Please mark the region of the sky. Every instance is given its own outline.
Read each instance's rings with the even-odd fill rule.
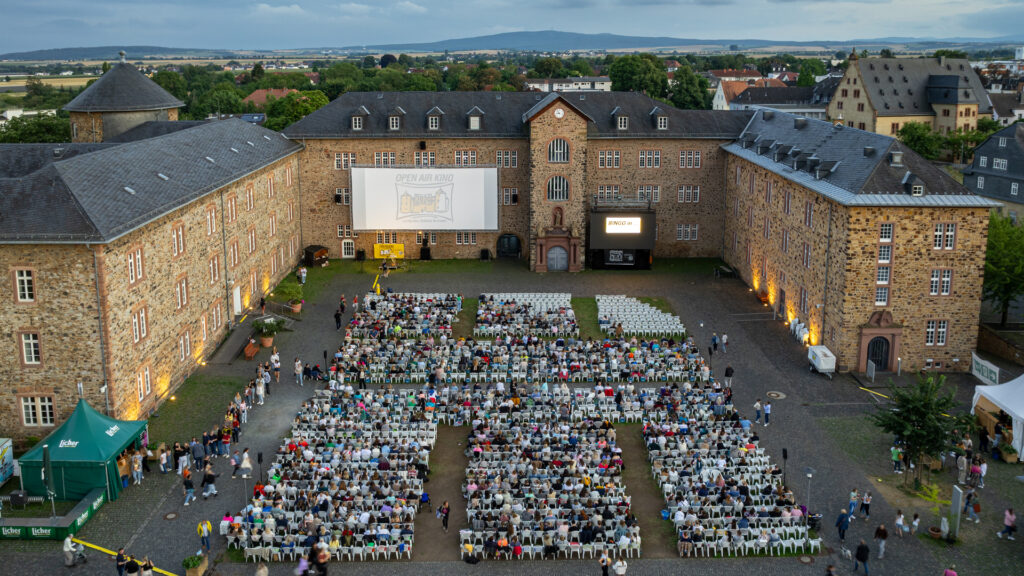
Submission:
[[[3,0],[0,4],[0,53],[51,48],[116,45],[152,45],[183,48],[241,49],[273,49],[327,47],[431,41],[516,31],[553,29],[573,32],[717,39],[838,40],[885,37],[992,37],[1024,33],[1024,0],[447,0]]]

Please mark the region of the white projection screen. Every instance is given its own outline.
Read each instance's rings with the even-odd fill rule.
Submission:
[[[352,213],[353,230],[362,231],[385,230],[494,231],[498,230],[498,168],[397,168],[351,167]]]

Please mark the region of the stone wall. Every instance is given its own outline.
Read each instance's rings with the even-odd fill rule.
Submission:
[[[6,275],[0,285],[0,297],[7,305],[3,307],[0,354],[8,360],[0,364],[0,378],[6,384],[0,387],[0,436],[22,439],[29,436],[43,437],[53,429],[48,426],[23,426],[21,397],[44,397],[53,398],[55,423],[59,424],[72,412],[78,400],[77,383],[82,382],[85,398],[98,410],[104,410],[103,394],[99,391],[103,384],[99,326],[92,250],[83,246],[47,245],[2,245],[0,249],[0,266]],[[35,298],[31,303],[19,302],[16,295],[15,270],[33,271]],[[27,365],[23,362],[21,335],[27,332],[39,334],[41,364]]]
[[[71,124],[72,142],[77,143],[94,143],[103,141],[103,113],[76,112],[69,112],[69,120]]]

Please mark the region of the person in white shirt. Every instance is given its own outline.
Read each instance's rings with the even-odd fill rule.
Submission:
[[[628,565],[624,559],[620,557],[613,566],[614,573],[618,576],[625,576],[628,566]]]

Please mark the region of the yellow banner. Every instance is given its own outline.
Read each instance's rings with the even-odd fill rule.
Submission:
[[[404,259],[404,244],[374,244],[374,259],[385,259],[389,258]]]

